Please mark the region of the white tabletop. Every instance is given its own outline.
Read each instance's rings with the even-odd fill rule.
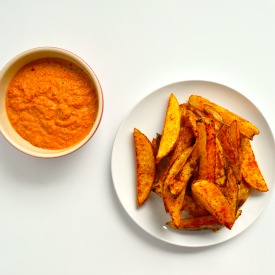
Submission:
[[[140,100],[158,88],[177,81],[199,79],[217,82],[236,88],[259,108],[274,132],[275,72],[275,0],[189,1],[185,0],[97,1],[91,0],[68,1],[0,0],[0,69],[16,55],[25,50],[39,46],[55,46],[70,50],[85,60],[95,71],[103,88],[105,103],[103,119],[97,132],[91,141],[74,154],[58,159],[47,160],[34,158],[17,151],[0,135],[0,275],[75,274],[235,274],[275,274],[275,221],[274,216],[275,200],[273,196],[259,218],[246,230],[235,238],[217,245],[201,248],[186,248],[162,242],[145,232],[133,222],[123,208],[114,190],[111,172],[111,154],[116,133],[124,117]]]

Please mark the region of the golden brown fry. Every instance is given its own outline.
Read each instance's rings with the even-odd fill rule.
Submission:
[[[229,167],[228,171],[227,182],[227,187],[224,193],[225,196],[232,208],[234,209],[234,213],[236,213],[237,212],[238,196],[239,189],[237,181],[235,176],[231,168]]]
[[[197,121],[197,134],[198,132],[197,142],[199,157],[199,164],[198,179],[206,179],[207,171],[207,156],[206,147],[207,137],[205,124],[202,119],[201,119]]]
[[[192,130],[186,123],[183,127],[182,125],[180,132],[178,140],[175,148],[171,156],[170,163],[173,163],[178,156],[185,150],[189,147],[193,145],[195,138]]]
[[[190,195],[186,194],[185,195],[183,205],[183,211],[184,209],[187,213],[188,214],[194,217],[204,216],[209,215],[209,213],[204,207],[199,204],[196,203],[194,199]]]
[[[220,223],[229,229],[231,229],[234,224],[235,220],[235,214],[234,210],[220,190],[213,182],[205,180],[199,180],[191,185],[192,195],[197,198],[209,213],[213,215]]]
[[[206,172],[205,179],[206,179],[213,182],[215,181],[215,174],[216,168],[215,170],[216,164],[216,137],[215,124],[213,120],[211,119],[205,119],[206,135]]]
[[[169,169],[169,170],[164,181],[164,185],[167,186],[169,186],[170,182],[181,170],[192,152],[194,148],[193,146],[184,150],[173,163]]]
[[[158,163],[161,159],[167,155],[174,149],[179,136],[180,131],[181,119],[181,114],[179,104],[174,94],[171,94],[169,100],[166,112],[166,115],[164,124],[162,134],[158,151],[156,158],[156,159]]]
[[[255,189],[262,192],[265,192],[269,190],[267,185],[260,170],[258,165],[249,139],[243,136],[241,139],[240,151],[241,155],[242,162],[241,163],[241,170],[244,181],[250,186]]]
[[[191,154],[183,166],[183,167],[179,173],[171,180],[170,179],[169,187],[170,191],[175,197],[178,196],[184,186],[187,185],[190,179],[193,175],[196,168],[197,168],[199,157],[198,144],[196,143],[193,150]]]
[[[186,123],[187,115],[187,113],[186,115],[188,109],[188,105],[187,103],[184,103],[179,105],[180,106],[181,118],[181,125],[184,125]]]
[[[215,183],[219,186],[224,186],[226,182],[226,160],[224,154],[223,149],[220,143],[219,139],[216,138],[216,158],[215,177]]]
[[[172,222],[174,221],[167,222],[167,225],[173,228],[176,228],[181,230],[185,229],[192,230],[198,230],[211,229],[216,230],[221,228],[222,226],[220,222],[213,216],[212,215],[208,215],[206,216],[192,217],[181,219],[179,225],[177,226]]]
[[[237,206],[239,208],[245,203],[249,196],[251,192],[251,190],[252,188],[245,183],[244,180],[242,180],[239,185],[238,195]]]
[[[137,184],[136,182],[137,194],[137,205],[142,206],[149,196],[151,191],[155,176],[155,160],[154,155],[153,148],[151,143],[145,135],[135,128],[134,131],[134,138],[136,157],[136,178]]]
[[[172,219],[174,225],[177,227],[179,226],[182,215],[184,198],[185,197],[186,185],[182,188],[182,189],[180,194],[179,194],[177,198],[174,198],[172,194],[170,193],[169,188],[166,188],[163,195],[164,205],[167,212],[169,212]]]
[[[234,120],[228,127],[226,133],[227,137],[229,142],[237,153],[238,154],[239,154],[240,142],[240,135],[239,124],[237,120]]]
[[[196,138],[198,136],[197,129],[197,120],[199,119],[197,115],[195,115],[193,111],[189,110],[186,110],[186,124],[192,129],[193,133],[193,134]]]
[[[241,163],[239,153],[233,146],[230,141],[228,137],[228,127],[225,125],[218,131],[217,136],[223,149],[224,155],[226,158],[229,164],[232,168],[238,182],[242,181],[241,180]]]
[[[244,135],[250,139],[253,139],[254,135],[260,134],[259,133],[259,129],[254,125],[250,122],[234,113],[214,103],[200,96],[196,95],[191,95],[188,102],[193,106],[201,111],[204,111],[204,107],[205,105],[210,106],[215,110],[222,119],[224,123],[228,126],[232,123],[232,121],[236,120],[240,123],[239,128],[240,126],[240,132]]]

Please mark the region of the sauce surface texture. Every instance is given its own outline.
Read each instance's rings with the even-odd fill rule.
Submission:
[[[98,109],[98,100],[94,85],[85,72],[73,63],[60,58],[43,58],[30,63],[21,68],[11,81],[7,90],[6,103],[6,108],[8,117],[14,129],[25,139],[35,146],[46,149],[62,149],[67,148],[79,142],[85,138],[91,129],[95,121]]]

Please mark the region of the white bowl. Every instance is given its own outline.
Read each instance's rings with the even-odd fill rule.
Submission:
[[[72,153],[84,145],[95,133],[100,123],[103,112],[103,95],[101,86],[93,70],[80,58],[74,54],[66,50],[53,47],[40,47],[28,50],[18,55],[5,65],[0,74],[0,131],[7,141],[20,151],[32,156],[44,158],[50,158],[63,156]],[[87,136],[81,141],[74,146],[58,150],[50,150],[37,147],[33,145],[21,137],[13,128],[8,118],[6,110],[6,94],[7,88],[11,80],[18,70],[27,64],[35,60],[46,57],[61,58],[74,63],[86,72],[94,84],[98,99],[98,111],[94,125]]]

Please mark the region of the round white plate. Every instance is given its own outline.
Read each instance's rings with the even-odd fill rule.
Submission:
[[[259,110],[245,97],[238,92],[228,87],[216,83],[204,81],[185,81],[172,84],[159,89],[144,98],[126,117],[123,121],[118,131],[115,139],[112,153],[111,166],[114,186],[118,197],[125,210],[138,226],[156,238],[165,242],[181,246],[192,247],[201,247],[208,246],[220,243],[230,239],[239,234],[247,228],[257,219],[264,209],[269,201],[273,192],[274,186],[275,170],[273,166],[275,162],[275,148],[273,135],[265,119]],[[136,186],[135,153],[133,139],[133,130],[135,126],[151,140],[157,133],[161,133],[169,96],[172,91],[175,94],[180,104],[186,102],[191,94],[198,94],[240,115],[255,124],[260,129],[260,135],[254,137],[252,144],[256,158],[270,190],[267,193],[253,192],[245,204],[242,208],[242,214],[236,222],[231,230],[224,228],[215,233],[209,230],[197,231],[179,231],[171,229],[166,226],[166,222],[170,220],[169,215],[164,212],[162,199],[152,192],[147,202],[143,206],[138,209],[136,206]]]

